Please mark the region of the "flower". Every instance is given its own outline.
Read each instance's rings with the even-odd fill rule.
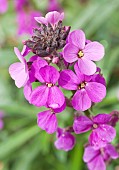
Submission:
[[[119,156],[115,148],[110,144],[106,145],[104,148],[100,148],[99,150],[93,150],[95,149],[91,146],[86,147],[85,149],[83,158],[84,162],[86,162],[89,169],[90,170],[106,170],[106,166],[105,162],[109,160],[110,158],[115,159],[117,159]]]
[[[87,117],[82,115],[83,116],[76,117],[74,121],[73,126],[74,131],[76,134],[80,134],[86,132],[90,130],[92,130],[92,131],[89,137],[89,141],[90,145],[94,147],[96,149],[101,148],[99,147],[104,147],[108,144],[107,143],[113,142],[112,141],[115,137],[116,136],[116,132],[114,128],[111,126],[109,124],[111,117],[109,114],[99,114],[95,116],[91,118],[91,119]]]
[[[54,11],[61,11],[61,8],[59,2],[58,4],[58,0],[48,0],[48,10],[49,12]]]
[[[6,12],[8,8],[8,0],[0,0],[0,14],[2,14]]]
[[[29,40],[25,41],[25,45],[30,48],[33,53],[40,56],[41,57],[48,57],[50,54],[52,57],[53,53],[54,55],[58,54],[55,52],[59,49],[61,49],[65,46],[67,37],[70,30],[70,27],[68,26],[64,26],[63,27],[62,22],[64,15],[62,12],[61,14],[55,11],[47,13],[45,18],[43,17],[35,17],[35,18],[39,23],[40,21],[39,28],[34,28],[33,33],[34,31],[33,37],[32,35],[32,40]]]
[[[27,82],[29,78],[29,75],[27,63],[23,56],[21,54],[19,50],[17,50],[19,49],[15,47],[14,49],[15,55],[16,53],[18,60],[19,58],[20,62],[15,63],[11,65],[10,65],[9,69],[9,73],[13,80],[15,80],[15,85],[19,88],[23,87]]]
[[[47,65],[41,68],[40,68],[39,72],[39,76],[37,78],[42,84],[42,85],[33,90],[32,95],[31,93],[30,103],[38,107],[44,106],[52,108],[59,108],[64,104],[65,100],[64,96],[60,89],[55,85],[57,82],[59,78],[59,73],[53,66],[49,66]]]
[[[96,74],[89,76],[82,74],[79,69],[77,62],[74,67],[76,74],[71,70],[64,70],[60,73],[59,84],[62,88],[69,90],[76,90],[76,92],[72,98],[72,105],[75,110],[84,111],[90,108],[91,106],[91,102],[97,103],[98,102],[103,101],[101,100],[105,97],[106,93],[105,81],[103,77],[101,75],[97,74]]]
[[[41,129],[46,130],[47,133],[51,134],[55,132],[57,128],[58,124],[56,114],[61,112],[65,109],[66,105],[66,103],[64,103],[62,107],[57,109],[53,109],[51,107],[49,110],[38,113],[37,117],[37,121],[38,125]]]
[[[35,16],[39,16],[41,15],[40,12],[32,10],[31,12],[30,10],[26,12],[27,11],[21,10],[19,11],[17,11],[17,16],[18,30],[18,35],[27,34],[31,34],[32,36],[33,30],[32,32],[33,28],[33,27],[37,27],[37,24],[34,19]]]
[[[119,111],[113,110],[115,111],[113,111],[110,113],[111,117],[111,119],[109,123],[110,125],[114,127],[115,125],[116,127],[116,124],[119,120]]]
[[[42,23],[43,24],[48,25],[48,23],[52,25],[52,27],[53,27],[58,24],[58,22],[63,20],[64,18],[64,13],[60,13],[56,11],[51,11],[53,12],[48,12],[45,17],[35,17],[35,19],[38,23]]]
[[[63,55],[64,59],[69,63],[71,63],[77,61],[78,61],[78,65],[80,70],[83,74],[90,75],[94,74],[96,71],[96,64],[93,62],[91,61],[98,61],[102,59],[104,55],[104,46],[99,43],[95,41],[90,43],[86,44],[86,40],[84,32],[81,30],[76,30],[72,32],[71,32],[68,37],[68,42],[64,48]]]
[[[66,129],[57,128],[57,139],[54,144],[55,144],[55,147],[60,150],[68,151],[73,149],[74,146],[76,141],[75,142],[75,138],[70,132],[66,131]]]

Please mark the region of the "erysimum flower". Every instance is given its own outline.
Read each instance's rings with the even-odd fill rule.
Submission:
[[[103,98],[105,97],[106,93],[105,81],[103,77],[99,74],[95,74],[90,76],[87,76],[81,73],[79,69],[77,62],[74,67],[76,74],[71,70],[64,70],[60,73],[59,84],[62,87],[68,90],[76,90],[76,92],[73,97],[72,100],[72,105],[74,108],[75,109],[80,111],[84,111],[90,108],[92,102],[96,103],[102,101]]]
[[[11,65],[10,65],[9,70],[10,76],[13,77],[11,78],[15,80],[15,85],[19,88],[23,87],[27,82],[29,78],[29,75],[27,63],[23,56],[21,54],[19,50],[17,50],[19,49],[15,47],[14,49],[15,55],[16,53],[18,60],[19,58],[20,62],[15,63]]]
[[[83,74],[90,75],[94,74],[96,71],[96,64],[93,62],[91,61],[98,61],[102,59],[104,55],[104,46],[97,42],[96,41],[92,42],[86,44],[86,40],[84,32],[81,30],[76,30],[72,32],[71,32],[68,37],[68,42],[64,48],[63,55],[64,59],[69,63],[71,63],[77,61],[78,61],[78,65],[80,70]]]
[[[55,109],[50,108],[50,109],[39,113],[37,116],[37,121],[38,125],[41,129],[46,130],[47,133],[51,134],[55,132],[58,126],[58,122],[57,119],[56,114],[61,112],[65,109],[66,105],[65,103],[64,103],[61,108]]]
[[[89,170],[106,170],[106,166],[105,162],[109,160],[110,158],[115,159],[117,159],[119,156],[115,148],[110,144],[106,145],[104,148],[100,148],[99,150],[94,150],[94,148],[90,146],[86,147],[85,149],[83,159],[85,163],[86,161]]]
[[[54,67],[50,66],[46,66],[42,67],[39,71],[39,76],[37,78],[42,84],[42,85],[33,90],[32,94],[31,95],[30,103],[34,104],[34,105],[39,107],[42,106],[46,106],[52,108],[56,108],[60,107],[59,108],[63,105],[65,100],[64,96],[62,92],[57,86],[56,84],[59,78],[59,73]]]
[[[90,130],[92,130],[92,131],[89,137],[89,141],[91,146],[92,146],[96,149],[101,148],[99,147],[104,147],[108,144],[107,143],[113,142],[112,141],[115,137],[116,136],[116,132],[114,128],[111,126],[109,124],[111,117],[109,114],[99,114],[95,116],[91,119],[85,116],[80,116],[75,118],[73,125],[74,132],[77,134],[80,134],[86,132]]]
[[[54,144],[55,144],[55,146],[57,149],[67,151],[72,150],[75,144],[75,137],[69,132],[65,129],[58,128],[57,131],[57,139]]]
[[[49,22],[53,27],[58,23],[58,22],[63,20],[64,18],[64,13],[60,13],[56,11],[51,12],[47,13],[45,17],[35,17],[35,20],[39,23],[46,24],[47,26]]]
[[[8,8],[8,0],[0,0],[0,13],[2,14],[6,12]]]

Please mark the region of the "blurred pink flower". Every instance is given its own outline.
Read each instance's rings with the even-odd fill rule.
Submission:
[[[6,12],[8,8],[8,1],[6,0],[0,0],[0,13],[2,14]]]

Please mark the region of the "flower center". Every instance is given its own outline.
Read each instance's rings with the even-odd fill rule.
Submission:
[[[78,53],[78,57],[81,58],[85,55],[84,54],[83,51],[79,51]]]
[[[46,83],[47,88],[48,87],[52,87],[54,85],[51,83]]]
[[[97,124],[93,124],[93,128],[95,129],[99,127],[98,126]]]
[[[86,84],[86,82],[84,82],[80,84],[78,88],[79,89],[85,88]]]

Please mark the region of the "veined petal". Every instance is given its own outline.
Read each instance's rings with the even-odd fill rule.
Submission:
[[[88,131],[92,128],[93,123],[88,117],[84,116],[78,116],[80,117],[76,117],[74,121],[73,126],[74,131],[76,134],[80,134]]]
[[[110,122],[111,116],[112,115],[108,114],[102,113],[104,114],[99,114],[93,117],[93,119],[94,123],[103,124],[108,124]]]
[[[92,43],[88,43],[85,47],[83,51],[84,53],[84,57],[90,60],[97,61],[101,60],[103,58],[104,54],[104,49],[103,45],[97,42],[90,42]]]
[[[91,146],[87,146],[89,147],[86,147],[84,151],[84,154],[83,159],[85,163],[86,161],[86,163],[91,161],[93,159],[99,155],[100,155],[100,151],[98,150],[93,150],[95,149]]]
[[[84,32],[81,30],[76,30],[74,31],[73,31],[69,34],[68,39],[68,43],[74,44],[77,48],[78,46],[79,51],[84,49],[85,45],[85,42],[86,40]]]
[[[42,79],[44,79],[44,82],[49,83],[55,84],[58,80],[60,75],[59,76],[59,72],[56,70],[57,69],[52,66],[50,66],[48,65],[49,66],[45,65],[47,66],[42,67],[39,71],[40,76],[41,74]]]
[[[91,101],[96,103],[97,102],[103,101],[102,100],[106,95],[106,88],[103,84],[95,82],[90,82],[86,84],[85,88],[89,97],[91,100]]]
[[[72,102],[73,108],[79,111],[84,111],[90,108],[91,106],[91,101],[87,94],[85,90],[78,90],[74,95],[72,99]]]
[[[80,71],[79,65],[78,67],[78,62],[74,65],[74,69],[78,78],[80,84],[81,83],[84,81],[85,81],[85,75],[81,73],[83,72]]]
[[[43,85],[41,86],[40,86],[33,90],[32,94],[31,92],[30,103],[31,103],[36,106],[38,107],[45,106],[48,99],[49,89],[47,86]]]
[[[55,11],[47,13],[45,17],[46,17],[48,23],[52,24],[53,26],[58,23],[58,22],[63,20],[64,18],[64,13],[60,13],[62,14],[58,13],[60,12]]]
[[[80,69],[81,72],[86,75],[91,75],[95,73],[96,71],[96,64],[93,62],[89,60],[84,57],[80,58],[78,60],[78,65]]]
[[[23,93],[24,93],[25,98],[29,101],[30,100],[30,96],[32,92],[32,87],[30,82],[28,81],[24,87]]]
[[[119,155],[114,146],[110,144],[107,144],[105,148],[105,152],[108,153],[108,156],[109,154],[112,159],[116,159],[119,158]]]
[[[71,70],[63,70],[60,74],[60,79],[59,77],[58,83],[62,88],[70,90],[77,90],[78,86],[79,83],[80,85],[80,82],[79,82],[77,77],[73,71]]]
[[[34,17],[35,20],[39,23],[48,24],[48,22],[46,18],[42,17]]]
[[[54,108],[59,108],[64,104],[65,100],[64,95],[60,89],[56,86],[51,87],[49,89],[49,93],[48,97],[47,106],[56,109]]]
[[[48,133],[51,134],[55,132],[57,128],[57,119],[55,114],[52,114],[50,110],[46,111],[44,111],[38,114],[37,117],[37,122],[39,127],[44,130]]]
[[[71,44],[67,44],[64,48],[63,54],[63,58],[64,58],[66,62],[70,63],[74,62],[78,60],[78,52],[79,50],[75,45]]]

